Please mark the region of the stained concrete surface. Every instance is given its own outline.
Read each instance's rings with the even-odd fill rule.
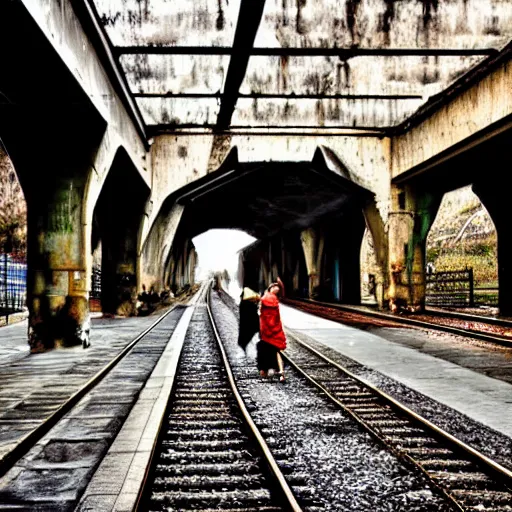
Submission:
[[[363,331],[305,313],[283,305],[281,311],[284,326],[299,333],[303,333],[344,355],[385,375],[507,436],[512,438],[512,384],[483,374],[482,368],[491,368],[496,371],[508,374],[512,373],[510,366],[511,350],[494,351],[480,347],[473,350],[469,347],[460,346],[453,335],[428,331],[419,331],[415,329],[394,329],[382,328],[374,332]]]

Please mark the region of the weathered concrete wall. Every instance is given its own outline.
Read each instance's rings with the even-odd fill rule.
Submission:
[[[145,145],[132,120],[110,80],[103,66],[89,37],[84,30],[73,9],[70,0],[21,0],[59,56],[85,92],[94,106],[108,124],[110,133],[109,145],[123,145],[146,182],[150,182],[149,166],[146,162],[146,152]]]
[[[351,179],[376,194],[377,207],[385,220],[389,209],[389,140],[374,137],[310,136],[234,136],[222,138],[222,144],[212,135],[162,135],[156,137],[151,147],[151,158],[153,173],[151,207],[148,226],[155,220],[165,198],[174,191],[218,168],[212,166],[212,161],[220,165],[232,148],[237,147],[240,162],[265,161],[312,161],[316,149],[322,145],[332,150],[346,165],[351,172]]]
[[[512,114],[512,62],[508,61],[504,63],[497,69],[467,90],[455,97],[418,125],[414,127],[404,134],[393,138],[391,142],[392,150],[392,177],[396,177],[402,173],[420,164],[468,138],[476,135],[481,131],[486,131],[490,125],[502,121]]]

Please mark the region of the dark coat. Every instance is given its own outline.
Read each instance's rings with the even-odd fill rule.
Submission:
[[[248,345],[252,338],[259,330],[259,325],[258,304],[252,301],[246,300],[241,300],[239,309],[240,313],[239,330],[238,344],[245,350],[246,346]]]

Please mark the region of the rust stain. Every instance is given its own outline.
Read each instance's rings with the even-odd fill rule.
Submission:
[[[384,39],[383,43],[389,46],[391,42],[390,37],[391,28],[395,15],[395,0],[384,0],[385,6],[385,10],[380,21],[379,29],[384,35]]]
[[[439,0],[423,0],[423,23],[424,27],[428,27],[434,20],[435,16],[437,15],[437,11],[439,6]]]
[[[282,23],[284,27],[288,26],[289,22],[287,10],[287,0],[282,0],[282,5],[281,3],[282,9]]]
[[[484,31],[485,35],[500,36],[501,32],[499,26],[499,16],[495,15],[493,15],[485,19],[485,27]]]
[[[222,6],[222,0],[218,0],[218,7],[216,24],[216,28],[219,32],[225,28],[225,17]]]
[[[345,6],[346,14],[347,26],[349,30],[353,44],[356,44],[357,37],[356,31],[358,10],[362,0],[347,0]]]
[[[302,9],[307,5],[307,0],[296,0],[297,4],[296,21],[296,30],[298,34],[305,35],[308,31],[307,24],[302,15]]]
[[[280,88],[282,92],[286,92],[288,88],[289,74],[289,56],[280,56]]]

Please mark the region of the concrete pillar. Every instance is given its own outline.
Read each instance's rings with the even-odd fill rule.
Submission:
[[[366,204],[363,210],[366,225],[372,236],[377,264],[375,279],[375,294],[379,309],[383,309],[385,305],[385,297],[389,285],[388,262],[389,249],[388,244],[388,234],[385,228],[384,223],[374,201]]]
[[[424,310],[425,302],[425,263],[426,241],[430,229],[435,219],[443,194],[417,189],[411,186],[401,189],[395,186],[392,189],[392,210],[389,217],[389,284],[387,296],[391,310],[407,309],[412,312]]]
[[[141,278],[140,287],[143,283],[148,290],[152,285],[157,291],[161,291],[165,284],[166,265],[169,270],[169,278],[173,285],[177,285],[177,281],[173,276],[176,271],[177,261],[173,260],[174,256],[171,256],[175,242],[176,235],[184,212],[184,207],[179,204],[165,204],[162,208],[152,226],[144,242],[141,257]]]
[[[128,316],[136,314],[137,286],[137,243],[138,227],[135,222],[132,226],[118,226],[117,232],[104,236],[102,246],[102,312],[124,316]]]
[[[28,261],[27,284],[27,304],[29,311],[28,339],[32,351],[36,352],[55,347],[79,344],[88,347],[90,326],[88,298],[89,282],[87,268],[85,229],[82,217],[83,183],[80,179],[57,179],[49,186],[41,189],[40,194],[33,192],[29,194],[28,221]]]
[[[309,280],[309,298],[316,298],[320,290],[321,278],[321,263],[324,247],[324,237],[313,228],[309,228],[303,231],[302,231],[300,236],[305,258]]]
[[[499,290],[499,307],[500,315],[505,316],[512,316],[512,225],[510,221],[509,188],[504,184],[493,180],[489,182],[481,182],[473,184],[472,188],[475,193],[480,199],[489,213],[494,223],[497,233],[498,272]]]
[[[119,150],[116,154],[100,193],[94,211],[94,218],[97,225],[102,243],[102,291],[101,295],[102,309],[104,313],[124,316],[128,316],[136,314],[139,237],[144,216],[145,207],[150,191],[127,155],[123,150]]]

